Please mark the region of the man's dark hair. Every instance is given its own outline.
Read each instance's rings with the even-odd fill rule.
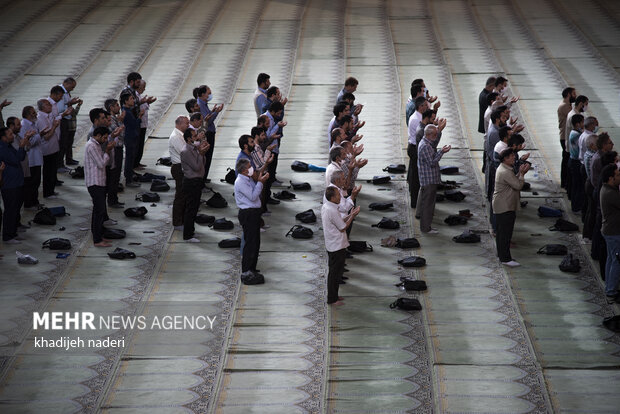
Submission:
[[[427,109],[422,115],[422,119],[428,118],[430,119],[435,112],[435,111],[431,109]]]
[[[609,133],[604,132],[598,135],[597,143],[597,147],[600,151],[606,143],[607,143],[610,138],[608,134]]]
[[[132,72],[128,74],[126,80],[127,80],[127,84],[129,84],[133,81],[140,80],[142,79],[142,76],[137,72]]]
[[[188,113],[190,113],[190,114],[194,112],[194,106],[196,105],[197,101],[197,100],[193,98],[188,100],[185,103],[185,107]]]
[[[575,106],[576,106],[581,103],[585,103],[589,101],[588,97],[584,95],[580,95],[576,98],[575,102]]]
[[[202,118],[202,114],[199,112],[195,112],[190,115],[190,122],[192,121],[201,120]]]
[[[601,171],[600,177],[601,181],[600,185],[608,183],[609,179],[615,176],[615,171],[619,168],[614,164],[613,163],[604,166]]]
[[[417,110],[426,102],[426,98],[422,96],[415,98],[414,105],[415,109]]]
[[[347,114],[348,115],[345,115],[341,118],[340,123],[342,125],[346,124],[346,123],[354,121],[352,116]]]
[[[342,155],[343,149],[341,146],[336,146],[332,148],[329,153],[330,162],[332,162],[334,161]]]
[[[507,79],[501,76],[498,76],[495,80],[495,85],[496,87],[503,84],[503,83],[507,82]]]
[[[64,95],[64,89],[60,86],[58,85],[56,85],[52,87],[50,91],[50,96],[55,94],[59,94]]]
[[[503,126],[499,128],[499,137],[502,141],[507,137],[509,132],[511,129],[511,127],[507,126]]]
[[[341,102],[343,101],[347,101],[347,103],[349,103],[348,101],[355,101],[355,97],[353,93],[347,92],[345,92],[342,96],[340,100]]]
[[[491,92],[487,97],[487,105],[489,106],[498,98],[499,94],[496,92]]]
[[[496,77],[492,76],[488,78],[487,78],[485,86],[486,85],[487,87],[491,85],[495,85]]]
[[[15,121],[18,121],[18,118],[13,116],[11,116],[6,119],[6,125],[7,127],[14,126]]]
[[[111,108],[117,101],[116,99],[110,98],[112,99],[107,99],[104,103],[104,107],[106,111],[111,112]]]
[[[198,87],[194,88],[192,93],[195,99],[196,97],[196,99],[200,96],[206,93],[208,88],[206,85],[201,85]]]
[[[508,157],[512,154],[516,154],[516,153],[512,148],[508,148],[504,150],[499,155],[499,161],[502,162]]]
[[[260,136],[261,133],[265,132],[265,128],[261,127],[253,127],[250,134],[252,137],[256,137]]]
[[[279,88],[276,86],[271,86],[266,92],[266,94],[267,98],[271,98],[273,96],[277,94]]]
[[[103,108],[94,108],[89,111],[89,116],[91,123],[94,123],[100,116],[100,114],[104,114],[105,112]]]
[[[491,113],[491,117],[490,118],[492,123],[495,124],[497,120],[499,120],[503,111],[497,110],[496,110]]]
[[[125,104],[133,96],[131,93],[127,92],[128,93],[122,93],[119,98],[121,107],[122,106],[125,106]],[[135,106],[135,101],[134,104]]]
[[[525,141],[524,137],[521,135],[517,133],[515,133],[509,138],[508,145],[509,147],[518,146],[524,143]]]
[[[353,77],[346,78],[344,86],[357,86],[359,83],[357,79]]]
[[[410,93],[412,98],[415,99],[418,94],[423,91],[423,89],[422,84],[413,84],[410,89]]]
[[[29,117],[30,113],[33,111],[35,111],[36,112],[34,107],[32,106],[24,106],[22,110],[22,118],[25,118]]]
[[[573,91],[575,91],[575,88],[571,87],[567,87],[563,89],[562,93],[562,97],[565,98],[572,94]]]
[[[414,79],[411,84],[412,88],[415,85],[422,85],[424,82],[422,78],[416,78],[418,79]]]
[[[333,106],[333,113],[336,118],[343,112],[345,111],[346,107],[347,106],[350,104],[346,103],[340,102]]]
[[[261,86],[260,85],[270,79],[270,75],[269,75],[265,73],[259,73],[259,74],[257,77],[257,85]]]
[[[575,126],[581,122],[584,122],[584,116],[580,114],[574,114],[571,119],[571,123],[574,128]]]
[[[284,107],[282,103],[278,101],[271,103],[270,107],[269,108],[269,112],[277,113],[278,112],[284,109]]]
[[[241,150],[243,151],[245,146],[248,145],[250,137],[251,139],[252,137],[252,136],[245,134],[239,138],[238,143]]]
[[[95,136],[109,135],[109,129],[105,127],[98,127],[96,128],[95,128],[92,135]]]
[[[184,140],[187,142],[192,136],[192,131],[195,131],[191,128],[187,128],[185,132],[183,134]]]
[[[328,186],[325,191],[325,198],[330,202],[339,190],[334,186]]]
[[[338,138],[340,134],[341,128],[335,128],[331,131],[331,135],[330,145]]]
[[[505,112],[508,108],[508,106],[506,105],[502,105],[496,108],[496,110],[500,112]]]
[[[63,84],[68,84],[70,83],[75,84],[77,83],[75,79],[72,77],[68,77],[63,80]]]
[[[0,127],[0,139],[6,136],[7,132],[10,129],[7,127]]]
[[[609,151],[604,153],[601,157],[601,166],[603,167],[607,165],[615,165],[615,161],[618,154],[616,151]]]
[[[269,118],[267,115],[263,114],[264,115],[260,115],[257,119],[257,126],[262,125],[260,124],[265,124],[266,122]]]

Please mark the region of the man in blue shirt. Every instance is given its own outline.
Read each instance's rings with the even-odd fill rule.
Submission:
[[[138,142],[140,131],[140,112],[138,117],[135,117],[133,109],[135,100],[134,96],[128,93],[123,93],[120,97],[120,103],[124,111],[123,123],[125,128],[124,145],[125,143],[125,162],[124,173],[127,187],[140,187],[139,183],[133,181],[134,172],[133,169],[135,158],[138,148]]]
[[[275,185],[282,185],[281,181],[277,180],[276,174],[278,162],[280,141],[283,134],[282,130],[287,124],[287,122],[283,120],[284,114],[284,104],[279,101],[275,101],[270,106],[268,111],[264,113],[269,119],[269,126],[267,129],[266,133],[268,140],[268,144],[277,143],[273,150],[274,158],[273,162],[269,166],[269,172]],[[274,204],[272,199],[269,199],[268,202]]]
[[[353,77],[348,77],[345,81],[344,87],[343,88],[339,93],[337,97],[336,102],[337,103],[341,100],[342,96],[346,93],[354,93],[356,90],[359,83],[357,79]]]
[[[237,177],[234,186],[235,201],[239,210],[238,218],[243,230],[243,237],[245,242],[242,253],[242,269],[241,279],[244,284],[257,284],[264,283],[264,276],[257,271],[257,263],[260,246],[260,239],[261,203],[260,197],[265,183],[269,177],[269,173],[261,173],[256,182],[252,177],[254,174],[254,169],[251,164],[251,160],[241,157],[236,164]]]
[[[212,90],[206,85],[201,85],[193,90],[193,94],[197,101],[205,123],[207,123],[206,138],[210,146],[205,155],[205,169],[204,182],[208,183],[211,181],[207,178],[209,172],[214,149],[214,145],[216,129],[214,121],[217,116],[223,109],[223,104],[218,105],[214,105],[212,111],[208,106],[208,102],[212,100]]]
[[[254,106],[257,118],[266,111],[262,110],[267,100],[267,91],[271,84],[270,79],[270,75],[264,73],[260,73],[257,78],[257,89],[254,95]]]

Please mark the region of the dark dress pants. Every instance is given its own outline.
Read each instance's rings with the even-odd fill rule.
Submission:
[[[513,210],[499,214],[495,214],[497,226],[496,241],[496,246],[499,258],[502,263],[508,262],[512,261],[510,250],[510,244],[513,233],[516,218],[516,214]]]
[[[134,159],[134,168],[137,168],[141,162],[143,155],[146,136],[146,128],[140,128],[140,131],[136,149],[136,153]]]
[[[569,177],[570,173],[569,172],[570,154],[566,150],[566,140],[560,140],[560,142],[562,149],[561,172],[561,188],[569,189],[570,187],[571,177]]]
[[[331,252],[328,251],[328,267],[327,290],[327,303],[330,304],[338,301],[339,283],[343,276],[346,256],[346,249],[342,249],[337,251]]]
[[[420,187],[415,214],[420,216],[420,228],[422,232],[428,232],[431,230],[431,226],[434,214],[436,199],[437,187],[436,183]]]
[[[88,187],[88,191],[91,197],[93,205],[91,224],[91,229],[93,236],[93,243],[100,243],[103,239],[103,235],[104,227],[103,223],[107,214],[106,211],[106,187],[94,185]]]
[[[410,195],[411,207],[415,208],[417,203],[418,195],[420,187],[418,170],[417,163],[418,156],[417,151],[417,146],[409,143],[407,149],[407,153],[409,157],[409,162],[407,178],[409,189]]]
[[[39,189],[41,182],[41,176],[42,166],[30,166],[30,177],[24,177],[24,206],[28,208],[29,207],[33,207],[39,205],[38,195]]]
[[[60,126],[60,137],[59,146],[58,163],[58,167],[64,166],[66,160],[67,162],[73,160],[72,152],[72,148],[76,131],[70,129],[72,124],[71,120],[69,120],[62,118]]]
[[[183,221],[185,206],[185,198],[183,190],[183,174],[181,164],[173,164],[171,167],[171,174],[175,182],[175,192],[172,210],[172,218],[173,226],[179,226],[183,225]]]
[[[210,144],[209,150],[205,153],[205,165],[204,182],[208,178],[214,150],[215,138],[215,132],[213,131],[207,131],[205,135],[206,135],[207,142]]]
[[[19,214],[23,203],[23,186],[8,189],[2,188],[1,191],[2,198],[5,209],[2,219],[3,224],[2,227],[2,240],[7,241],[17,237],[17,228],[20,216]]]
[[[115,147],[113,150],[112,155],[114,158],[114,168],[109,169],[109,175],[106,169],[107,185],[107,199],[108,205],[115,204],[119,202],[118,197],[118,191],[120,180],[121,173],[122,169],[123,155],[123,147]]]
[[[593,198],[594,187],[592,185],[589,179],[586,179],[585,188],[585,192],[586,200],[585,204],[586,206],[586,210],[585,219],[583,225],[583,230],[582,234],[584,238],[592,239],[593,232],[595,221],[596,210],[595,206],[595,202]]]
[[[199,210],[201,194],[202,194],[203,182],[202,178],[183,178],[182,190],[185,202],[183,220],[183,239],[188,240],[194,237],[195,227],[195,219]]]
[[[569,171],[571,186],[571,208],[573,212],[577,212],[582,210],[584,202],[585,194],[584,181],[582,175],[582,165],[580,161],[572,158],[569,161]]]
[[[130,183],[134,181],[133,179],[134,175],[134,162],[137,151],[137,142],[125,142],[125,157],[124,174],[126,183]]]
[[[42,170],[43,184],[43,197],[48,197],[54,194],[57,180],[57,168],[58,152],[50,154],[43,157],[43,166]]]
[[[260,247],[260,229],[261,209],[258,208],[239,209],[238,218],[243,230],[244,243],[242,254],[242,273],[249,271],[256,271],[257,264]]]

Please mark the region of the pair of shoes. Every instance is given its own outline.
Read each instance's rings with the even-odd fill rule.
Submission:
[[[258,270],[253,270],[251,271],[255,276],[262,277],[264,278],[264,275]]]
[[[200,240],[194,237],[192,237],[192,238],[184,240],[184,242],[189,243],[199,243],[200,241]]]
[[[263,224],[265,225],[261,226],[262,228],[267,229],[271,227],[269,224]]]
[[[280,201],[269,197],[268,199],[267,197],[266,203],[269,204],[276,205],[280,204]]]
[[[268,210],[264,212],[260,215],[265,216],[271,216],[271,211]]]
[[[44,198],[49,199],[54,199],[58,198],[59,193],[55,192],[52,195],[44,197]]]
[[[606,299],[608,304],[620,303],[620,292],[619,292],[614,295],[606,295]]]
[[[420,220],[421,217],[417,215],[413,216],[416,218],[414,219]]]
[[[207,184],[211,183],[211,179],[207,178],[204,180],[205,185],[206,184]]]
[[[348,280],[349,278],[345,276],[342,276],[343,281],[344,280]]]
[[[276,186],[283,186],[284,183],[281,181],[277,179],[274,179],[273,184],[271,185]]]
[[[21,244],[21,241],[16,238],[11,239],[3,242],[5,243],[3,244]]]
[[[125,186],[128,187],[136,188],[141,186],[140,183],[136,182],[128,182],[130,183],[126,183]]]
[[[350,270],[346,268],[342,271],[345,272],[349,272]]]
[[[508,262],[502,262],[502,265],[509,267],[517,267],[521,264],[513,260],[512,260]]]
[[[109,220],[104,221],[103,225],[108,226],[117,225],[118,223],[117,221],[112,219],[107,219]]]
[[[346,253],[346,254],[345,258],[348,259],[353,259],[354,257],[354,256],[351,252],[347,250]]]
[[[111,208],[120,209],[125,207],[124,203],[116,202],[118,203],[114,203],[107,205]]]
[[[259,233],[263,233],[266,232],[266,229],[262,227],[261,227],[259,231],[261,232]]]
[[[247,271],[241,274],[241,280],[243,284],[247,285],[251,285],[264,284],[265,280],[263,275],[259,273],[255,273],[251,271]]]
[[[431,228],[428,232],[424,232],[422,233],[429,234],[437,234],[439,233],[437,229],[435,229]]]
[[[347,283],[343,280],[341,280],[340,279],[339,284],[344,285],[342,284],[346,284]]]
[[[79,161],[72,159],[67,161],[66,160],[66,165],[79,165]]]
[[[174,230],[178,230],[182,231],[184,227],[183,225],[177,225],[179,226],[174,226]]]
[[[70,171],[70,169],[64,166],[57,169],[58,174],[59,173],[65,173]]]

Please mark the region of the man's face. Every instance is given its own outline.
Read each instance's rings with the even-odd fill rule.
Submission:
[[[55,94],[51,94],[50,97],[52,99],[56,102],[59,102],[62,98],[63,94],[61,93],[53,93]]]
[[[105,124],[106,120],[106,116],[104,113],[100,113],[98,117],[96,118],[94,123],[93,123],[95,127],[101,127],[106,126]]]
[[[21,123],[19,118],[16,118],[11,126],[11,128],[16,134],[20,132],[21,128]]]
[[[253,136],[248,139],[248,145],[247,143],[248,151],[253,151],[255,143]]]
[[[284,110],[281,110],[277,111],[274,115],[274,117],[278,118],[282,117],[283,111]]]
[[[125,102],[125,106],[129,108],[133,107],[135,103],[135,101],[133,95],[130,95]]]
[[[136,91],[141,94],[144,93],[146,86],[146,82],[141,81],[140,80],[137,88]]]
[[[46,101],[43,102],[41,111],[48,114],[51,113],[52,109],[52,106],[50,102],[46,100]]]
[[[196,137],[197,135],[196,130],[191,129],[191,133],[190,131],[191,136],[188,140],[189,143],[196,141]]]
[[[335,204],[339,204],[341,200],[341,196],[339,191],[336,191],[334,195],[330,201]]]
[[[430,108],[429,107],[428,101],[426,101],[420,106],[419,111],[421,113],[423,113]]]
[[[100,135],[94,136],[93,137],[99,144],[103,144],[107,142],[108,138],[108,134],[104,134]]]
[[[508,114],[506,112],[502,112],[501,116],[500,117],[501,123],[504,124],[507,122],[508,118]]]
[[[76,85],[76,83],[74,82],[71,82],[67,83],[63,83],[64,88],[69,92],[73,91]]]
[[[190,121],[190,124],[195,128],[199,128],[201,126],[202,122],[202,117],[200,118],[194,119]]]
[[[112,115],[105,115],[104,113],[104,119],[103,124],[102,126],[106,127],[110,127],[112,121],[111,116]]]
[[[28,115],[28,119],[32,121],[32,120],[36,119],[37,114],[35,110],[33,108]]]
[[[179,122],[178,121],[177,127],[181,132],[185,132],[189,127],[189,118],[185,117],[182,117]]]
[[[620,186],[620,169],[616,168],[614,175],[611,179],[611,185],[616,187]]]
[[[343,123],[342,127],[341,127],[346,137],[346,133],[351,129],[351,121]]]
[[[13,132],[10,128],[6,130],[4,141],[7,143],[12,143],[14,140],[14,134]]]
[[[347,136],[344,130],[341,128],[339,136],[340,142],[344,141],[345,139],[346,141]]]
[[[267,79],[264,83],[264,88],[262,89],[268,89],[271,85],[270,79]]]
[[[614,145],[612,140],[611,139],[607,139],[609,140],[603,145],[603,152],[613,151],[612,150]]]
[[[192,112],[200,112],[200,107],[198,103],[195,103],[192,109]]]
[[[110,109],[111,113],[115,115],[120,113],[120,104],[117,102],[114,103],[114,104],[110,106]]]
[[[516,157],[514,153],[511,153],[509,156],[505,157],[503,162],[509,166],[509,167],[513,167],[515,162],[515,157]]]
[[[576,100],[577,94],[576,90],[573,90],[570,95],[570,99],[572,103],[573,102]]]
[[[266,134],[263,130],[258,137],[258,143],[263,143],[266,139]]]

